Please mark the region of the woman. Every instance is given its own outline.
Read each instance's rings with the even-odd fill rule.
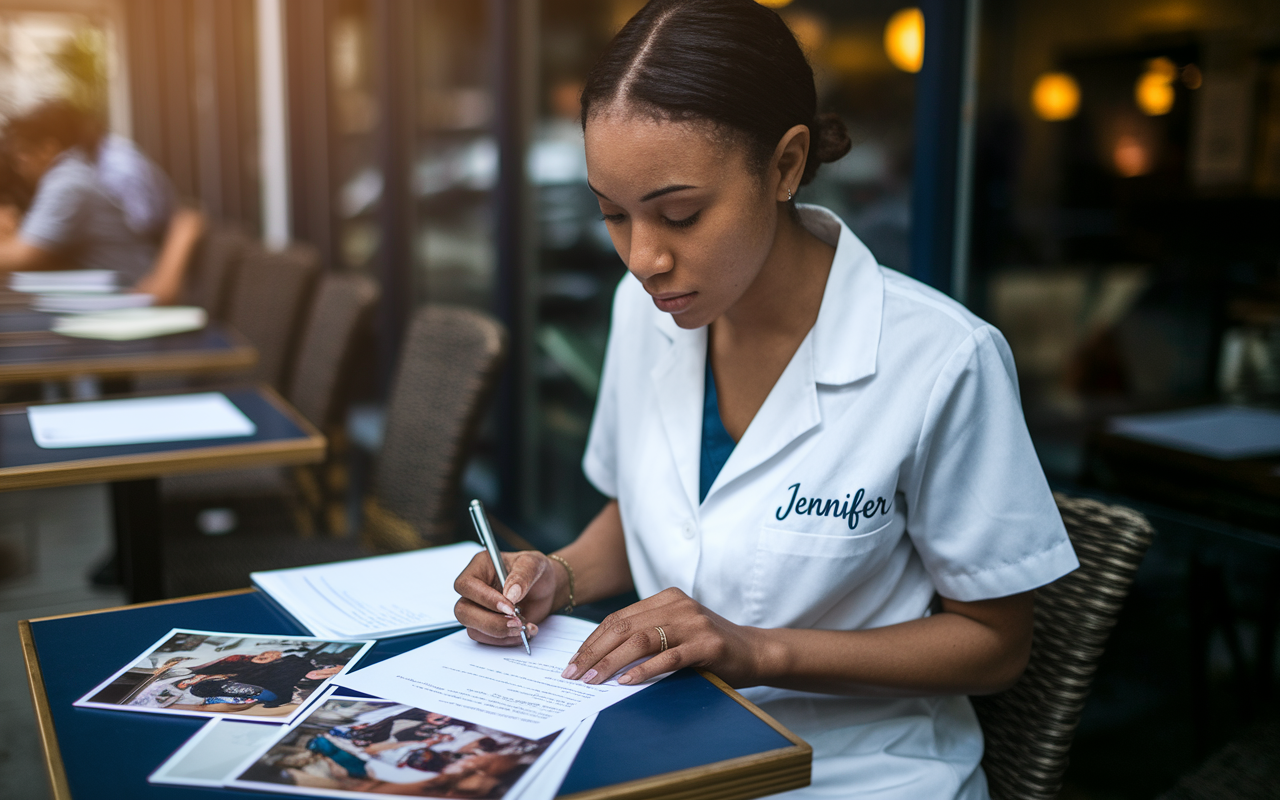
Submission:
[[[618,287],[601,390],[584,461],[587,476],[611,500],[574,543],[549,557],[530,552],[507,556],[509,580],[499,593],[491,567],[477,557],[457,580],[457,616],[477,641],[498,645],[519,644],[514,604],[535,624],[554,610],[635,589],[643,600],[607,618],[569,662],[564,677],[598,684],[637,659],[653,657],[617,676],[625,684],[680,667],[700,665],[719,675],[814,746],[813,784],[795,796],[879,798],[985,798],[981,732],[966,695],[996,692],[1017,681],[1030,650],[1033,590],[1078,566],[1025,429],[1009,349],[999,333],[944,295],[877,264],[849,229],[825,209],[794,205],[795,192],[850,147],[839,120],[817,115],[812,73],[790,32],[774,13],[748,0],[654,0],[622,29],[589,75],[582,99],[588,173],[615,245],[631,274]]]

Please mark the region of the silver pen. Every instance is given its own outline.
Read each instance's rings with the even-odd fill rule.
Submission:
[[[499,582],[503,588],[507,581],[507,575],[501,555],[499,551],[482,503],[479,499],[473,499],[469,505],[469,510],[472,521],[481,542],[487,550],[493,564]],[[531,651],[525,622],[518,607],[512,606],[516,617],[520,624],[520,635],[527,653],[531,656]]]

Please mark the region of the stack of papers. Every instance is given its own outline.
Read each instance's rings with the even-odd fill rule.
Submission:
[[[154,303],[154,295],[142,293],[107,293],[57,293],[37,295],[31,306],[34,310],[50,313],[85,313],[147,307]]]
[[[27,413],[35,443],[42,448],[67,448],[120,445],[251,436],[256,432],[256,425],[222,393],[213,392],[184,395],[44,405],[28,407]]]
[[[56,318],[51,328],[53,332],[74,337],[118,341],[157,337],[202,329],[207,324],[207,315],[204,309],[197,307],[158,307],[154,308],[128,308]],[[151,295],[108,295],[103,298],[120,297],[139,297],[151,299]]]
[[[478,544],[465,542],[446,546],[330,564],[252,573],[252,583],[316,636],[383,638],[458,626],[453,610],[459,596],[453,589],[453,580],[482,548]]]
[[[117,287],[115,272],[110,270],[49,270],[51,271],[13,272],[10,278],[10,288],[15,291],[30,293],[106,293],[115,292]]]

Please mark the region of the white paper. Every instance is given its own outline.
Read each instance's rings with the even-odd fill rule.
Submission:
[[[34,310],[52,313],[77,313],[100,312],[121,309],[134,309],[152,306],[155,299],[153,295],[144,293],[40,293],[33,301],[31,305]]]
[[[565,616],[551,616],[540,625],[538,635],[531,640],[532,655],[527,655],[521,647],[498,647],[479,644],[462,631],[374,665],[343,675],[334,682],[358,691],[417,707],[430,709],[530,739],[538,739],[575,724],[651,685],[664,675],[640,685],[623,686],[612,679],[598,686],[560,677],[566,664],[597,625]]]
[[[281,726],[228,719],[212,719],[206,724],[148,777],[149,783],[221,787],[232,771],[268,742],[277,739],[281,730]]]
[[[276,729],[276,735],[259,745],[254,752],[225,774],[222,786],[278,793],[343,798],[381,798],[389,794],[419,797],[439,797],[474,796],[422,788],[415,779],[404,780],[405,768],[395,769],[396,774],[388,775],[387,768],[400,763],[398,753],[387,760],[387,754],[375,757],[370,750],[345,740],[341,730],[352,728],[352,703],[375,707],[367,712],[380,719],[412,709],[408,706],[376,698],[345,697],[339,690],[330,690],[316,702],[312,711],[288,727]],[[595,720],[593,716],[556,735],[551,742],[511,740],[506,746],[525,752],[545,747],[503,795],[496,789],[479,797],[507,800],[550,800],[555,797]],[[336,747],[360,759],[369,771],[365,778],[354,778],[344,769],[334,775],[319,764],[302,765],[298,762],[319,760],[314,757],[302,759],[301,741],[312,739],[320,731]],[[278,773],[273,768],[281,756],[294,754],[290,767],[311,771],[314,779],[303,785],[277,779]],[[266,761],[271,779],[253,779],[253,767],[260,761]],[[459,750],[473,739],[467,738],[431,747]],[[484,734],[500,738],[509,732],[495,730],[462,735],[470,737]],[[473,729],[477,726],[470,721],[455,717],[454,722]],[[425,781],[439,773],[422,772],[421,776]],[[412,739],[407,739],[405,747],[414,748]]]
[[[459,597],[453,588],[453,581],[481,548],[478,543],[463,542],[451,545],[322,565],[254,573],[250,576],[257,587],[268,594],[314,635],[322,636],[382,638],[455,626],[454,607]]]
[[[62,448],[117,445],[249,436],[255,433],[256,425],[221,392],[34,406],[27,411],[35,443],[42,448]]]
[[[1266,456],[1280,452],[1280,412],[1265,409],[1225,406],[1211,406],[1179,411],[1118,417],[1110,420],[1110,430],[1115,434],[1217,459],[1234,459]]]
[[[553,800],[559,793],[560,788],[573,764],[598,716],[592,715],[574,727],[564,731],[554,744],[555,752],[549,751],[540,759],[531,766],[529,771],[523,778],[522,790],[517,798],[510,794],[503,800]]]
[[[80,313],[56,318],[50,329],[55,333],[71,337],[114,341],[124,341],[150,338],[203,329],[207,323],[207,314],[203,308],[173,306],[150,308],[130,308],[92,313]],[[53,311],[58,309],[42,309]]]
[[[50,292],[68,292],[97,293],[114,292],[116,288],[116,273],[111,270],[47,270],[49,271],[13,272],[10,278],[10,288],[15,291],[31,293]]]

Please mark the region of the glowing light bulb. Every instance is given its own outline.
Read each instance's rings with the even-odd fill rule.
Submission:
[[[1175,96],[1173,81],[1178,77],[1178,70],[1175,64],[1169,59],[1161,57],[1149,60],[1147,71],[1137,79],[1134,91],[1135,103],[1142,112],[1149,116],[1160,116],[1170,112],[1174,104]]]
[[[769,8],[781,8],[790,4],[793,0],[756,0],[758,4],[762,5]]]
[[[1032,104],[1037,116],[1046,121],[1061,121],[1074,117],[1078,111],[1080,102],[1080,90],[1077,82],[1070,74],[1062,72],[1049,72],[1041,75],[1035,82],[1032,93]]]
[[[919,8],[909,7],[895,12],[886,25],[884,36],[884,49],[893,65],[904,72],[915,73],[921,69],[923,63],[924,47],[924,16]]]

